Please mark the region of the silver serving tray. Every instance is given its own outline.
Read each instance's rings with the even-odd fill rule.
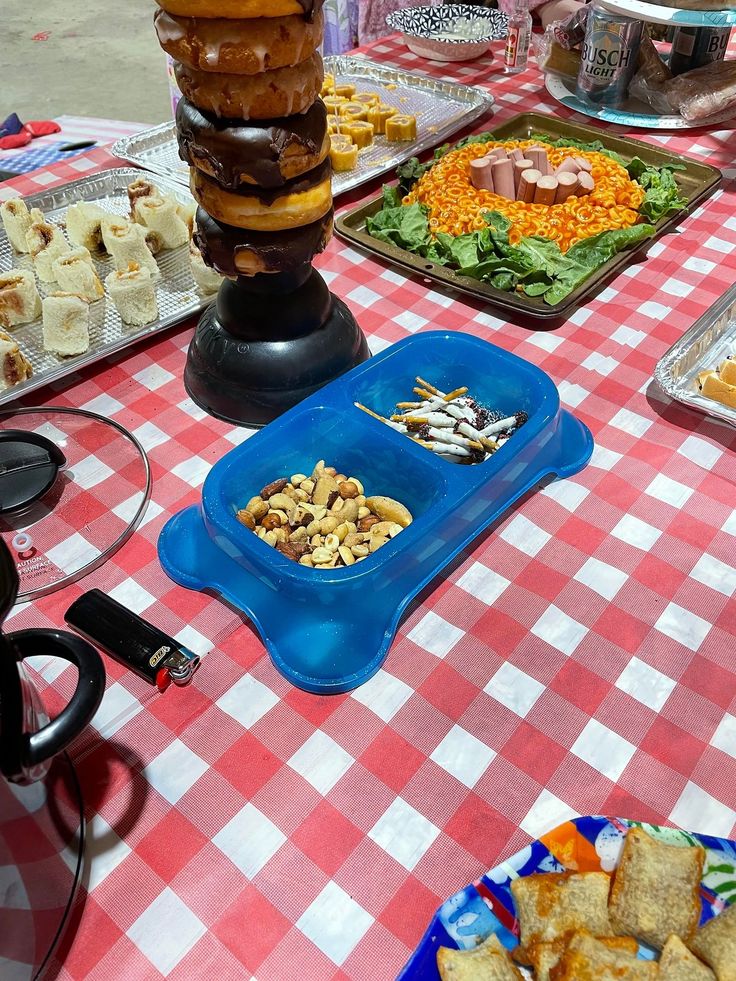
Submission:
[[[469,125],[490,110],[494,102],[493,95],[480,88],[435,79],[425,76],[383,66],[358,57],[330,56],[325,59],[325,71],[331,73],[342,82],[356,84],[359,90],[378,89],[383,101],[417,117],[418,138],[410,143],[388,143],[383,136],[377,136],[372,145],[360,151],[357,166],[352,172],[333,174],[333,195],[338,196],[390,171],[408,158],[440,143],[458,130]],[[175,127],[173,121],[120,140],[111,149],[115,156],[154,172],[189,184],[189,169],[179,158]]]
[[[167,328],[203,310],[215,297],[200,293],[192,277],[187,246],[163,251],[156,256],[162,278],[155,284],[160,318],[143,328],[124,325],[113,304],[107,296],[90,305],[90,347],[83,355],[63,357],[44,350],[41,319],[12,328],[10,332],[33,367],[33,377],[0,393],[0,404],[6,403],[48,384],[59,380],[144,338]],[[141,171],[131,168],[107,170],[24,198],[28,206],[40,208],[51,222],[64,223],[67,206],[82,201],[96,203],[114,214],[129,214],[127,185],[141,176]],[[33,271],[33,260],[27,255],[19,255],[12,248],[0,223],[0,272],[18,268]],[[192,200],[188,190],[176,181],[158,175],[153,179],[156,186],[185,204]],[[102,281],[114,268],[111,257],[95,258],[96,269]],[[58,288],[54,283],[36,281],[42,297]]]
[[[674,399],[706,414],[716,417],[736,426],[736,410],[703,396],[698,390],[697,375],[701,371],[716,367],[730,354],[736,353],[736,283],[707,310],[705,314],[669,349],[656,366],[654,377],[661,388]]]

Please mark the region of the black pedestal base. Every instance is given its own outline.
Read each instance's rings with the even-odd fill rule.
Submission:
[[[254,277],[260,283],[243,279],[223,284],[217,300],[203,314],[190,345],[184,377],[186,390],[195,403],[212,416],[240,425],[262,426],[370,356],[366,340],[350,311],[340,299],[329,293],[323,281],[313,269],[306,276],[288,281],[275,283],[283,277]]]

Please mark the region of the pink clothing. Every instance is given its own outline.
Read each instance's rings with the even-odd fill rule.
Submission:
[[[386,16],[394,11],[410,7],[433,5],[432,0],[359,0],[359,36],[361,45],[390,33],[386,23]]]

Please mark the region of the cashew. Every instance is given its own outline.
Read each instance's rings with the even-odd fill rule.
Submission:
[[[309,567],[313,567],[314,563],[311,554],[306,554],[299,559],[299,564],[305,566]]]
[[[324,535],[332,533],[340,523],[337,517],[328,516],[322,519],[320,523],[320,533]]]
[[[247,527],[251,531],[255,530],[256,526],[256,520],[252,513],[244,509],[237,512],[236,517],[238,521]]]
[[[339,555],[346,566],[349,566],[355,563],[355,558],[350,548],[344,545],[341,545],[338,550]]]
[[[318,565],[328,563],[332,557],[332,552],[324,547],[317,547],[312,554],[313,562]]]
[[[276,545],[277,540],[277,535],[276,531],[267,531],[263,538],[266,543],[272,547]]]
[[[294,509],[295,505],[294,501],[284,493],[278,493],[269,498],[268,503],[272,510],[280,510],[288,512]]]
[[[330,552],[334,552],[338,550],[340,542],[339,538],[334,534],[328,534],[325,538],[324,545]]]
[[[364,506],[359,506],[358,513],[358,518],[361,519],[370,515],[371,514],[370,509]]]
[[[376,516],[383,520],[395,522],[399,524],[404,528],[408,526],[413,520],[412,516],[408,509],[401,503],[388,497],[382,496],[376,496],[367,498],[366,505]]]
[[[368,545],[362,544],[359,544],[352,546],[351,551],[356,558],[365,557],[369,554],[370,550]]]
[[[290,481],[294,488],[298,488],[303,482],[307,480],[307,475],[299,473],[291,476]]]

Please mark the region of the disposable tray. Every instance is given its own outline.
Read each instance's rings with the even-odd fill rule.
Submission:
[[[44,350],[41,319],[12,328],[12,335],[33,367],[33,377],[0,393],[0,404],[6,403],[50,383],[55,382],[144,338],[167,328],[204,309],[214,298],[200,293],[192,277],[187,246],[160,252],[157,259],[162,278],[155,284],[159,315],[157,320],[143,327],[126,326],[107,296],[90,305],[90,348],[79,356],[63,357]],[[127,186],[142,176],[141,171],[131,168],[110,169],[24,198],[28,207],[41,209],[50,222],[63,224],[68,206],[81,201],[92,202],[115,214],[129,214]],[[33,271],[32,258],[14,252],[0,224],[0,273],[15,268]],[[184,204],[192,201],[189,191],[174,181],[156,175],[155,185]],[[96,270],[103,283],[106,275],[115,270],[110,256],[95,257]],[[42,297],[58,288],[56,284],[36,281]]]
[[[459,292],[474,296],[503,309],[523,313],[528,317],[548,319],[566,317],[586,298],[601,288],[604,282],[641,257],[651,245],[654,239],[645,240],[639,247],[621,253],[604,265],[564,300],[554,305],[548,305],[541,299],[502,291],[480,281],[465,277],[394,245],[382,242],[369,235],[365,228],[366,218],[377,213],[382,207],[382,196],[367,201],[338,219],[336,228],[339,235],[363,249],[392,263]],[[688,202],[687,210],[657,223],[656,238],[671,229],[716,189],[722,174],[715,168],[636,140],[614,136],[595,127],[574,123],[551,116],[531,112],[522,114],[489,131],[499,140],[527,140],[534,134],[545,135],[555,140],[563,137],[586,141],[601,140],[607,148],[618,153],[627,161],[638,155],[647,164],[660,167],[669,164],[683,165],[685,169],[676,173],[681,192]]]
[[[704,413],[722,419],[736,427],[736,410],[704,396],[698,391],[697,376],[700,371],[717,368],[726,356],[736,353],[736,285],[734,285],[708,309],[694,325],[673,345],[657,364],[654,377],[662,389],[674,399]]]
[[[409,143],[388,143],[383,136],[377,137],[373,145],[360,152],[356,169],[347,173],[333,174],[333,194],[339,195],[391,170],[405,160],[441,142],[460,129],[471,124],[491,109],[494,99],[490,93],[480,88],[441,80],[380,65],[358,57],[330,56],[325,59],[325,71],[334,74],[342,83],[353,83],[361,89],[379,88],[382,101],[394,105],[403,113],[416,114],[418,123],[417,139]],[[168,123],[118,141],[111,151],[120,158],[188,184],[189,168],[179,158],[175,125]]]
[[[612,872],[617,866],[626,835],[631,827],[639,826],[657,840],[670,845],[688,846],[701,845],[706,849],[706,858],[700,890],[701,910],[700,924],[705,923],[736,899],[736,843],[730,840],[616,818],[584,816],[560,825],[484,875],[480,881],[462,889],[441,906],[397,981],[440,981],[435,958],[440,946],[465,950],[474,948],[494,932],[508,950],[518,945],[518,927],[510,884],[516,878],[534,874],[599,871]],[[651,960],[655,954],[643,944],[638,955],[642,959]]]
[[[157,545],[163,568],[174,581],[193,589],[214,589],[253,620],[277,668],[296,686],[317,693],[345,692],[368,680],[382,665],[408,602],[459,552],[524,493],[550,473],[568,477],[586,465],[594,446],[589,430],[562,407],[553,381],[536,367],[484,341],[458,333],[431,332],[406,339],[338,379],[270,424],[216,463],[204,483],[201,505],[183,510],[165,525]],[[415,516],[412,524],[379,551],[354,566],[324,572],[297,565],[264,543],[237,521],[234,513],[271,480],[298,472],[309,472],[319,458],[362,480],[368,494],[384,494],[403,502]],[[476,466],[461,466],[441,459],[354,407],[355,400],[385,413],[411,390],[418,374],[446,391],[465,384],[481,403],[508,414],[524,409],[530,418],[494,455]]]

